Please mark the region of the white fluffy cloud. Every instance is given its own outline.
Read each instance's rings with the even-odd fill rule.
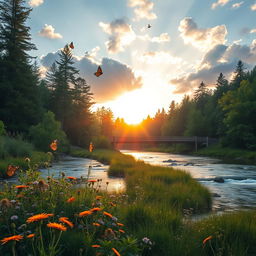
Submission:
[[[92,92],[94,93],[95,101],[99,103],[112,100],[124,93],[130,91],[140,88],[142,85],[141,77],[136,77],[132,69],[128,66],[120,62],[110,58],[104,58],[99,62],[94,59],[92,55],[87,55],[83,57],[75,57],[75,66],[78,68],[80,76],[86,79],[86,80],[91,87]],[[48,68],[52,65],[54,61],[58,59],[59,51],[54,53],[50,53],[45,56],[41,57],[41,63],[43,67]],[[103,71],[103,75],[97,78],[94,74],[98,67],[99,64]],[[96,49],[94,52],[98,50]]]
[[[227,3],[231,1],[229,0],[218,0],[218,1],[212,4],[211,8],[214,9],[219,6],[223,6],[227,4]]]
[[[154,4],[152,1],[148,0],[129,0],[128,5],[131,7],[135,8],[134,11],[137,20],[144,19],[152,20],[157,18],[157,16],[153,11]]]
[[[36,7],[44,3],[44,0],[31,0],[27,3],[32,7]]]
[[[251,33],[256,33],[256,27],[255,29],[251,29],[250,32]]]
[[[49,25],[45,24],[41,31],[39,33],[40,36],[52,39],[58,39],[62,38],[62,35],[58,33],[55,33],[55,28],[51,25]]]
[[[256,11],[256,3],[252,5],[251,8],[252,11]]]
[[[243,0],[242,2],[234,3],[232,6],[233,9],[236,9],[241,7],[241,6],[244,2]]]
[[[156,43],[162,43],[169,42],[171,40],[169,34],[167,33],[163,33],[158,36],[152,37],[151,38],[148,34],[141,36],[137,36],[137,38],[144,41],[148,41]]]
[[[128,45],[136,39],[136,35],[133,30],[130,24],[129,24],[123,19],[116,19],[110,23],[106,23],[100,22],[99,25],[103,30],[106,33],[110,35],[109,39],[106,43],[107,50],[111,53],[116,53],[124,50],[124,47]]]
[[[222,45],[217,45],[208,52],[204,56],[200,64],[195,71],[183,76],[171,80],[170,83],[176,86],[176,91],[173,93],[186,93],[190,92],[199,85],[202,80],[207,84],[211,85],[215,84],[216,79],[221,72],[226,75],[227,79],[231,76],[239,60],[242,60],[248,68],[252,68],[256,61],[256,40],[252,41],[251,45],[242,45],[234,43],[232,45],[228,46],[221,44]]]
[[[207,51],[212,48],[216,45],[220,44],[224,44],[226,41],[227,30],[225,25],[221,25],[210,28],[198,28],[197,24],[195,23],[191,17],[187,17],[182,20],[181,21],[179,27],[180,34],[186,44],[190,44],[197,48],[201,49],[203,51]]]

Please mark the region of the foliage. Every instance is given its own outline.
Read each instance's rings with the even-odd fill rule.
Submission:
[[[62,131],[60,122],[56,121],[53,113],[49,111],[46,114],[45,112],[42,122],[37,125],[30,128],[30,136],[32,140],[32,141],[36,147],[37,148],[43,151],[48,151],[50,150],[49,146],[50,144],[53,140],[57,140],[59,145],[60,145],[60,151],[65,152],[69,151],[68,150],[69,146],[65,133]]]
[[[3,121],[0,120],[0,136],[6,135],[6,132],[5,127]]]

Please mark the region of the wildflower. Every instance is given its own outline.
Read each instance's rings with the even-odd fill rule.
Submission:
[[[68,229],[63,225],[59,223],[51,222],[47,224],[47,227],[60,230],[61,231],[65,231]]]
[[[74,226],[74,224],[73,223],[69,221],[67,217],[61,217],[60,216],[59,221],[66,224],[71,228],[75,227]]]
[[[54,215],[52,214],[40,213],[42,214],[39,214],[29,217],[26,222],[29,223],[38,221],[49,218],[50,217]]]
[[[97,180],[88,180],[88,182],[93,183],[97,182]]]
[[[120,234],[121,233],[125,233],[125,231],[121,229],[119,229]]]
[[[109,229],[106,229],[104,233],[104,237],[109,240],[115,239],[116,237],[115,233],[114,232],[111,228],[107,228]]]
[[[41,191],[44,191],[48,189],[49,185],[45,183],[45,181],[44,180],[40,180],[38,183],[38,186]]]
[[[3,208],[8,208],[12,206],[12,204],[10,203],[12,203],[9,199],[5,198],[1,200],[0,203],[0,207]]]
[[[84,211],[79,213],[79,217],[82,217],[87,216],[92,214],[92,212],[90,211]]]
[[[14,235],[14,236],[3,238],[1,241],[2,245],[10,241],[19,241],[23,239],[23,236],[19,235]]]
[[[141,240],[146,244],[152,245],[152,243],[150,239],[146,237],[145,237]]]
[[[18,216],[16,215],[14,215],[9,218],[13,221],[18,219]]]
[[[29,162],[31,161],[30,158],[26,157],[25,160],[25,162],[31,163]]]
[[[93,212],[97,212],[103,210],[100,208],[96,207],[94,208],[93,208],[89,211]]]
[[[57,140],[55,140],[50,144],[50,148],[54,151],[58,150],[57,149]]]
[[[104,215],[110,217],[108,218],[113,218],[113,215],[109,213],[104,211],[103,213]]]
[[[101,246],[96,244],[91,246],[93,248],[100,248]]]
[[[92,223],[93,226],[99,226],[97,227],[102,226],[98,223]]]
[[[117,223],[117,225],[123,227],[124,225],[125,224],[119,223]]]
[[[112,249],[116,256],[121,256],[119,252],[114,248],[112,248]]]
[[[10,165],[9,164],[6,171],[6,175],[10,177],[14,175],[15,173],[19,168],[18,166]]]
[[[29,186],[25,185],[18,185],[16,186],[14,187],[18,189],[29,188]]]
[[[70,176],[66,177],[70,180],[77,180],[77,178]]]
[[[212,239],[213,237],[214,236],[209,236],[203,240],[203,244],[204,246],[207,242],[208,241]]]
[[[28,238],[32,238],[35,237],[35,234],[30,234],[26,237]]]
[[[102,199],[102,196],[96,196],[96,200],[98,200]]]
[[[71,202],[75,201],[75,197],[70,197],[67,201],[67,203],[71,203]]]
[[[114,207],[117,205],[112,202],[110,202],[110,205]]]

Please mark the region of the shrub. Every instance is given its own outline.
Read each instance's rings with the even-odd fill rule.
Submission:
[[[62,152],[68,152],[69,150],[69,144],[65,133],[61,128],[61,123],[55,120],[55,116],[52,112],[48,111],[44,116],[42,122],[35,126],[31,126],[29,133],[33,143],[36,147],[37,149],[45,151],[49,151],[50,150],[49,146],[52,141],[57,139],[59,145],[62,145],[59,147]]]

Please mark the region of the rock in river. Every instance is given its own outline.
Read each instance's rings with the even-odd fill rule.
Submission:
[[[220,177],[215,177],[214,180],[214,182],[223,183],[225,182],[224,178]]]

